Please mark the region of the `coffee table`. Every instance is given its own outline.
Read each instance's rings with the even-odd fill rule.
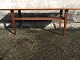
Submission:
[[[60,20],[60,26],[59,27],[61,29],[61,21],[64,20],[64,31],[63,31],[64,36],[66,36],[66,25],[68,20],[68,12],[69,10],[80,10],[80,8],[70,7],[69,8],[68,7],[57,7],[57,8],[56,7],[50,7],[50,8],[48,7],[43,8],[43,7],[38,8],[38,7],[29,7],[29,8],[26,8],[26,7],[14,7],[15,4],[14,3],[12,3],[6,7],[6,6],[3,6],[4,3],[6,3],[6,2],[3,2],[1,3],[0,10],[10,10],[11,13],[11,17],[12,17],[12,25],[13,25],[13,29],[14,29],[14,34],[16,34],[16,24],[15,23],[16,20]],[[60,17],[21,17],[21,10],[45,10],[46,11],[46,10],[59,10],[60,11]],[[14,12],[16,10],[18,11],[18,15],[19,15],[19,17],[15,17]],[[63,14],[63,10],[64,10],[64,17],[62,15]],[[10,6],[12,4],[13,6]],[[8,2],[7,3],[8,3]],[[36,5],[35,5],[36,6]],[[9,6],[9,7],[8,7]]]

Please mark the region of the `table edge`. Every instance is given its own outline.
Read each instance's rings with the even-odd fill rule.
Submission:
[[[9,8],[3,8],[5,9],[0,9],[1,10],[80,10],[80,8],[11,8],[7,9]]]

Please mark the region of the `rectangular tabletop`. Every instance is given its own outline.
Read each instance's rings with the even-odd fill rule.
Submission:
[[[9,0],[10,1],[2,0],[4,1],[0,1],[0,10],[80,10],[80,1],[78,0],[64,0],[66,1],[62,0],[11,0],[13,1]]]

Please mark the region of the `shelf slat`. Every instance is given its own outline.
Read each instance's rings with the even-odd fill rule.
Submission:
[[[15,20],[62,20],[62,18],[60,17],[54,17],[56,18],[52,17],[23,17],[17,18],[16,16]]]

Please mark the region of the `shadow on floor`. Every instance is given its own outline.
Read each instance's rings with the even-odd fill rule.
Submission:
[[[35,21],[31,20],[33,21],[25,20],[27,21],[22,21],[22,28],[39,28],[43,29],[45,27],[52,22],[50,21],[52,20],[44,21],[45,20],[42,21],[38,20],[40,21]],[[59,15],[59,13],[22,13],[22,17],[55,17]],[[5,30],[7,30],[13,34],[14,33],[7,28],[12,28],[12,23],[10,13],[7,14],[7,15],[3,17],[0,21],[0,23],[3,23],[5,28],[7,29]],[[20,28],[20,21],[16,21],[16,27],[19,28]],[[18,17],[18,13],[15,13],[15,17]],[[56,26],[53,22],[53,24],[56,30]],[[9,23],[9,25],[8,26],[5,24]]]

